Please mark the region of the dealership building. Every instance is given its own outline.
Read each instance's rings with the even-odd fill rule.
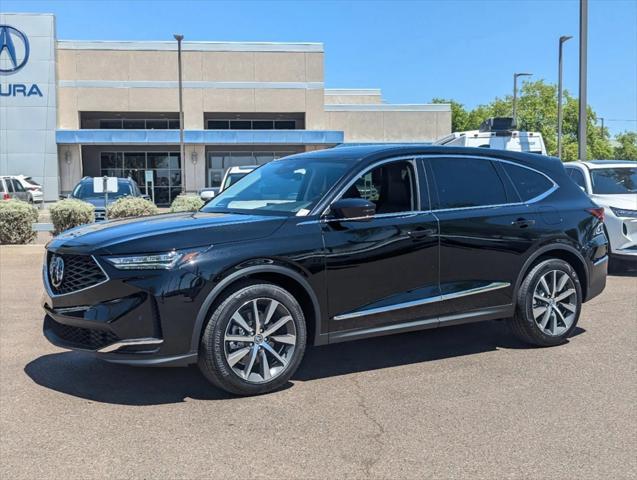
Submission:
[[[201,42],[182,42],[184,159],[180,153],[177,41],[81,41],[56,39],[54,15],[0,13],[0,175],[25,174],[44,186],[45,201],[56,200],[61,193],[69,192],[82,176],[130,176],[160,205],[167,205],[178,193],[218,185],[227,167],[260,164],[293,153],[333,147],[345,143],[394,142],[428,142],[451,132],[451,110],[447,104],[387,104],[379,89],[329,89],[324,86],[324,49],[321,43]]]

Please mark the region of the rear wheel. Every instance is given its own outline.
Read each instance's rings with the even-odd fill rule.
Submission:
[[[517,296],[517,305],[515,315],[510,321],[513,332],[524,342],[540,346],[551,346],[563,343],[575,328],[580,315],[582,300],[581,286],[577,274],[570,264],[560,259],[549,259],[541,262],[532,268],[520,286]]]
[[[228,293],[211,316],[201,339],[199,355],[199,367],[208,380],[218,387],[237,395],[253,395],[266,393],[279,388],[287,382],[296,370],[303,356],[306,342],[306,328],[302,309],[294,297],[280,286],[261,282],[252,282],[239,286]]]

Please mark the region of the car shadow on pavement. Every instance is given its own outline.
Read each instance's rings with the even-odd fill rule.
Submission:
[[[137,406],[167,404],[183,402],[187,398],[203,400],[221,400],[233,398],[233,396],[211,386],[199,372],[196,366],[184,368],[145,368],[106,363],[88,354],[74,352],[61,352],[42,356],[25,365],[24,372],[37,384],[56,391],[97,402]],[[305,358],[292,380],[307,381],[359,372],[432,361],[505,349],[522,349],[533,348],[519,341],[509,333],[503,322],[483,322],[471,324],[381,337],[307,349]],[[584,333],[584,329],[577,327],[572,336]]]

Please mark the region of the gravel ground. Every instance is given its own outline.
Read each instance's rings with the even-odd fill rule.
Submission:
[[[466,325],[310,349],[288,389],[255,398],[233,398],[209,386],[195,368],[159,369],[110,365],[83,354],[63,351],[49,344],[41,335],[40,280],[42,245],[0,248],[0,478],[57,478],[80,479],[129,478],[184,479],[207,478],[506,478],[625,479],[637,477],[637,378],[636,373],[637,277],[610,276],[605,293],[585,305],[576,335],[564,346],[547,349],[528,348],[513,338],[501,322]]]

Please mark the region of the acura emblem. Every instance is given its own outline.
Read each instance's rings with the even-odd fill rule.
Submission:
[[[29,57],[29,42],[26,35],[18,29],[8,25],[0,25],[0,74],[7,74],[16,72],[26,65]]]
[[[55,288],[59,288],[63,282],[64,274],[64,262],[63,258],[57,255],[53,255],[50,262],[49,267],[49,272],[51,283]]]

